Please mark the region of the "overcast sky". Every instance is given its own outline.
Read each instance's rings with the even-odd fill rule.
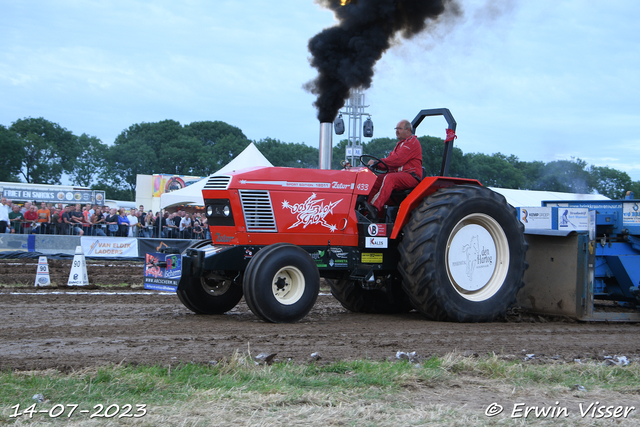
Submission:
[[[220,120],[241,128],[249,139],[258,140],[266,137],[318,146],[318,124],[313,103],[315,96],[304,91],[302,85],[317,75],[308,62],[307,41],[319,31],[336,23],[333,14],[310,0],[187,0],[179,1],[93,0],[5,1],[0,6],[0,123],[6,126],[23,117],[44,117],[79,135],[85,132],[111,144],[119,133],[135,123],[172,119],[184,124],[205,120]],[[402,40],[377,63],[372,86],[365,95],[375,127],[374,137],[394,137],[394,125],[402,118],[412,119],[421,108],[448,107],[458,122],[457,144],[464,152],[503,153],[528,161],[580,158],[592,165],[615,167],[640,181],[640,32],[637,27],[640,5],[637,0],[613,0],[606,2],[587,0],[460,0],[465,14],[453,24],[438,27],[414,40]],[[445,119],[426,120],[416,133],[444,137]]]

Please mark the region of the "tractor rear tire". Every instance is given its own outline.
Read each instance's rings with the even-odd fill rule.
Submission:
[[[518,219],[514,208],[508,205],[504,197],[484,187],[469,185],[460,185],[440,189],[426,199],[413,211],[410,219],[403,229],[404,235],[399,247],[401,258],[398,267],[404,279],[403,286],[414,307],[429,319],[463,322],[488,322],[504,315],[509,307],[516,302],[516,296],[523,283],[522,278],[527,266],[525,258],[527,245],[524,239],[523,226]]]
[[[401,287],[400,283],[393,283],[388,285],[383,289],[369,290],[363,289],[358,282],[351,280],[347,277],[334,280],[326,280],[330,285],[332,294],[341,304],[347,310],[358,313],[383,314],[388,314],[407,313],[413,309],[409,298]]]
[[[243,282],[243,288],[247,304],[254,314],[266,321],[274,323],[290,323],[298,321],[308,314],[318,297],[320,277],[316,264],[307,252],[298,246],[284,243],[274,245],[264,248],[257,252],[247,267]]]

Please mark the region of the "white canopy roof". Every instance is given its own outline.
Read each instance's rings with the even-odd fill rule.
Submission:
[[[209,178],[210,177],[206,177],[182,189],[167,193],[163,193],[161,196],[160,208],[164,209],[168,207],[180,205],[189,205],[204,206],[204,202],[202,194],[202,190]],[[237,156],[225,166],[210,176],[218,175],[230,172],[258,166],[273,166],[264,156],[252,142]]]
[[[542,206],[542,201],[579,200],[611,200],[607,197],[599,194],[584,194],[544,191],[524,190],[508,189],[492,187],[488,187],[492,190],[503,195],[509,204],[515,207],[538,207]]]

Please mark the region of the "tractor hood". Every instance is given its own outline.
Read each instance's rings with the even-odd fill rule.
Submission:
[[[300,191],[315,191],[315,192],[368,194],[371,189],[376,178],[375,174],[363,167],[351,168],[347,170],[327,170],[279,167],[256,167],[210,177],[203,190],[242,190],[246,189],[257,190]]]

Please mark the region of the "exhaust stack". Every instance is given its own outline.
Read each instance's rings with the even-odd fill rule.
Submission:
[[[333,124],[330,122],[321,122],[320,125],[319,157],[319,165],[320,169],[331,169],[332,157],[332,138]]]

